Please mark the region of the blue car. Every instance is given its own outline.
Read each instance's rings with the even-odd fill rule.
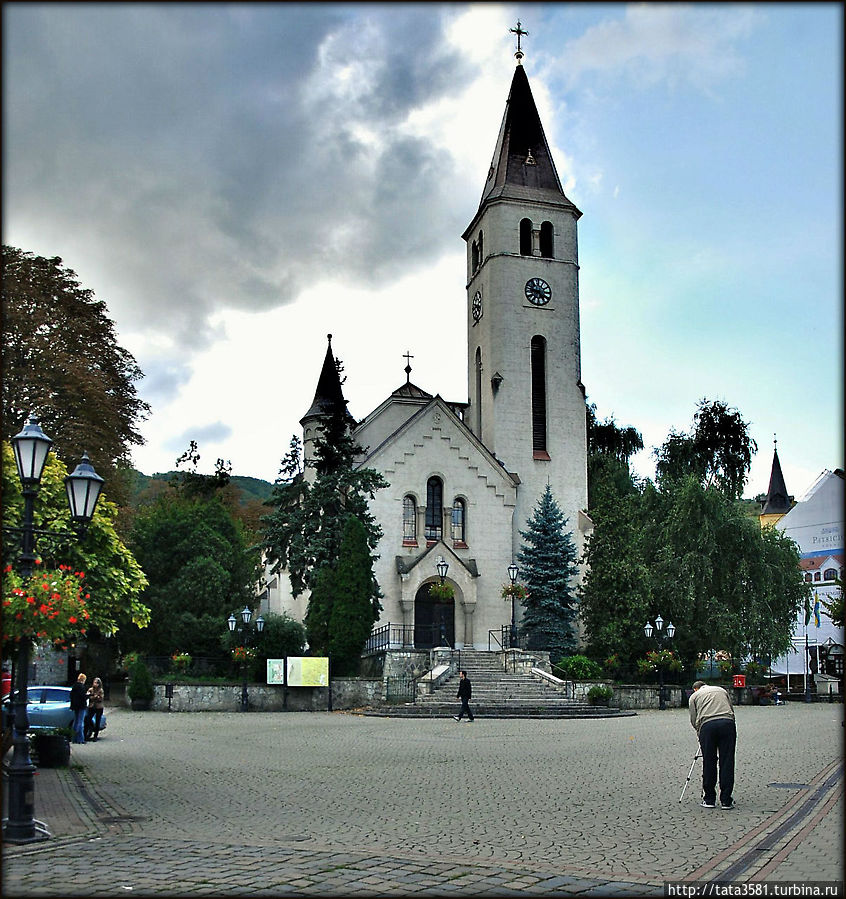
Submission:
[[[29,686],[27,690],[27,713],[30,731],[61,727],[73,727],[74,713],[70,707],[71,687],[43,686]],[[7,694],[3,699],[4,725],[13,713]],[[106,715],[104,710],[100,727],[101,732],[106,729]]]

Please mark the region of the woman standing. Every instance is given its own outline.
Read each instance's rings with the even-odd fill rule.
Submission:
[[[88,702],[88,712],[85,725],[85,737],[97,741],[104,708],[104,691],[100,677],[95,677],[93,681],[92,687],[87,690]]]
[[[86,676],[84,673],[80,673],[75,684],[71,687],[70,702],[70,708],[74,712],[73,733],[73,743],[85,743],[84,728],[87,702],[86,701],[86,692],[85,688]]]

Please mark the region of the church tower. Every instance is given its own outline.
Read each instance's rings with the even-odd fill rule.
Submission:
[[[774,449],[770,480],[767,494],[762,502],[762,508],[759,514],[759,520],[762,528],[774,526],[793,506],[793,497],[788,494],[777,451],[777,444],[774,438]]]
[[[547,482],[566,517],[579,552],[591,523],[587,517],[586,410],[580,363],[577,222],[582,213],[564,194],[523,66],[518,42],[517,65],[478,210],[463,236],[467,244],[467,313],[469,406],[464,421],[509,472],[519,477],[519,495],[514,522],[513,547],[515,554],[522,542],[518,531],[524,530]]]

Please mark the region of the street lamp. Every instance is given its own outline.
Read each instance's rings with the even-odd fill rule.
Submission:
[[[440,584],[443,585],[449,569],[449,565],[443,557],[439,557],[436,563],[436,569],[440,580]],[[439,608],[439,637],[441,646],[446,645],[446,633],[443,608]]]
[[[510,647],[514,647],[516,643],[515,597],[515,595],[512,590],[511,597],[511,614],[510,637]],[[507,568],[508,574],[512,588],[515,586],[517,577],[519,572],[518,566],[513,562]]]
[[[22,638],[18,650],[16,688],[11,701],[13,719],[13,755],[8,770],[9,799],[8,804],[8,818],[3,821],[3,834],[6,841],[12,843],[24,843],[47,839],[50,835],[44,822],[34,820],[34,771],[26,735],[29,728],[27,709],[28,679],[31,639]],[[35,545],[36,534],[70,535],[65,532],[36,529],[34,525],[34,503],[52,441],[41,429],[36,418],[32,415],[24,428],[11,439],[24,501],[22,527],[6,529],[20,535],[19,573],[25,581],[32,576],[36,560]],[[65,479],[71,513],[77,536],[81,538],[94,513],[103,482],[91,465],[85,453],[82,461],[75,471]]]
[[[252,644],[257,641],[256,635],[260,635],[263,631],[265,622],[261,615],[255,620],[255,625],[251,627],[252,611],[246,604],[244,608],[240,613],[241,621],[240,623],[233,612],[226,621],[231,635],[237,633],[242,641],[245,649]],[[248,712],[247,658],[241,662],[242,677],[241,712]]]
[[[667,625],[665,638],[665,633],[663,629],[664,623],[663,619],[660,615],[655,619],[654,632],[659,647],[659,651],[663,648],[665,639],[673,639],[676,629],[671,622]],[[664,687],[664,666],[659,663],[659,710],[666,710],[666,705]],[[644,632],[647,638],[651,638],[653,634],[653,626],[648,620],[644,627]]]

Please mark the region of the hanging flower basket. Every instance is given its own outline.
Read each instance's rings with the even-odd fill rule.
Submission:
[[[513,584],[507,583],[508,584],[503,584],[501,593],[502,599],[509,599],[513,598],[522,601],[526,599],[529,595],[528,591],[525,585],[518,583]]]
[[[434,582],[430,584],[428,594],[430,599],[440,601],[448,601],[454,599],[454,589],[449,583],[443,583],[443,584]]]

